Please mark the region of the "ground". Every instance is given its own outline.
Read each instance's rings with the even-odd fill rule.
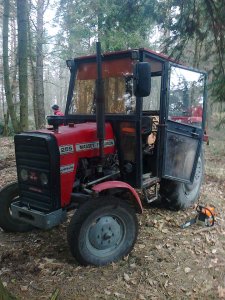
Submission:
[[[181,212],[170,211],[154,206],[149,206],[139,218],[139,234],[137,243],[129,256],[118,262],[105,267],[81,267],[70,254],[66,239],[66,233],[67,223],[48,231],[35,230],[25,234],[11,234],[0,231],[0,278],[9,291],[21,299],[57,299],[62,300],[77,299],[150,299],[154,300],[169,299],[225,299],[225,162],[224,129],[210,132],[210,144],[206,147],[206,170],[205,181],[202,187],[199,203],[204,204],[211,204],[215,206],[217,215],[215,224],[212,228],[194,225],[186,229],[181,229],[180,225],[194,216],[193,208]],[[12,138],[0,138],[0,187],[16,179],[13,143]]]

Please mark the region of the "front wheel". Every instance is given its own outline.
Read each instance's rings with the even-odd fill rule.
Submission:
[[[138,224],[136,215],[133,209],[127,204],[114,197],[110,197],[106,199],[102,197],[100,198],[91,200],[84,204],[81,208],[77,210],[72,218],[68,228],[68,241],[72,254],[81,265],[89,265],[102,266],[118,260],[127,255],[132,250],[136,240],[138,231]]]
[[[18,186],[19,185],[15,182],[4,187],[0,192],[0,226],[4,231],[13,232],[26,232],[34,228],[30,225],[23,222],[17,220],[13,218],[11,213],[11,209],[10,207],[12,202],[18,201],[19,193]]]
[[[196,169],[194,180],[192,184],[183,183],[175,181],[164,179],[161,181],[160,188],[160,192],[162,199],[162,201],[165,205],[167,208],[178,210],[187,208],[194,204],[197,200],[199,196],[200,192],[200,188],[203,180],[204,174],[204,162],[203,157],[204,156],[200,155]]]

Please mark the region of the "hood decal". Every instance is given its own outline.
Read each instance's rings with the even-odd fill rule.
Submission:
[[[70,173],[74,171],[74,164],[67,164],[69,165],[64,165],[60,167],[60,172],[61,174]]]
[[[70,153],[74,153],[74,148],[72,144],[70,145],[63,145],[59,146],[59,149],[60,155],[65,155]]]
[[[76,150],[77,152],[89,150],[94,149],[98,149],[99,147],[99,142],[97,141],[93,142],[86,143],[76,144]],[[108,140],[104,140],[104,148],[109,147],[113,147],[114,145],[115,144],[113,139],[106,139]]]

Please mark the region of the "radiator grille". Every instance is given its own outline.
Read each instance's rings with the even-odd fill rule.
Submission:
[[[23,133],[15,136],[15,144],[16,158],[18,178],[20,198],[21,203],[26,206],[40,211],[47,212],[60,208],[60,194],[59,171],[59,156],[57,144],[55,138],[49,134],[33,133]],[[48,177],[48,184],[43,186],[40,178],[42,173]],[[21,170],[26,170],[28,175],[27,181],[21,177]]]

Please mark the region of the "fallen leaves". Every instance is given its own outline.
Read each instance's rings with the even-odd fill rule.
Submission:
[[[128,274],[124,273],[124,280],[128,282],[130,281],[130,276]]]
[[[224,273],[225,265],[225,224],[221,221],[225,215],[224,197],[225,193],[224,183],[219,185],[217,181],[211,183],[212,178],[208,177],[206,183],[203,187],[200,202],[206,201],[215,205],[220,214],[220,219],[213,228],[200,228],[194,225],[186,230],[181,230],[178,225],[191,216],[193,210],[174,212],[155,207],[150,207],[144,210],[144,214],[139,216],[140,229],[137,243],[133,252],[122,260],[101,268],[79,266],[70,254],[66,241],[66,224],[47,232],[36,230],[29,234],[13,234],[3,233],[0,229],[0,275],[4,285],[20,298],[33,299],[50,299],[52,292],[60,288],[60,299],[133,299],[137,300],[182,299],[204,299],[206,292],[210,299],[225,299]],[[7,168],[1,170],[0,185],[13,178],[12,169],[14,158],[7,154],[7,144],[3,147],[9,161],[4,163]]]
[[[217,291],[218,289],[218,295],[220,299],[225,299],[225,288],[221,286],[218,286]]]
[[[186,274],[189,273],[190,273],[191,269],[190,267],[186,267],[184,270]]]
[[[125,299],[125,294],[120,293],[116,292],[115,291],[114,296],[117,298]]]
[[[28,286],[27,285],[23,286],[25,285],[21,285],[20,288],[21,291],[24,292],[28,290]]]

